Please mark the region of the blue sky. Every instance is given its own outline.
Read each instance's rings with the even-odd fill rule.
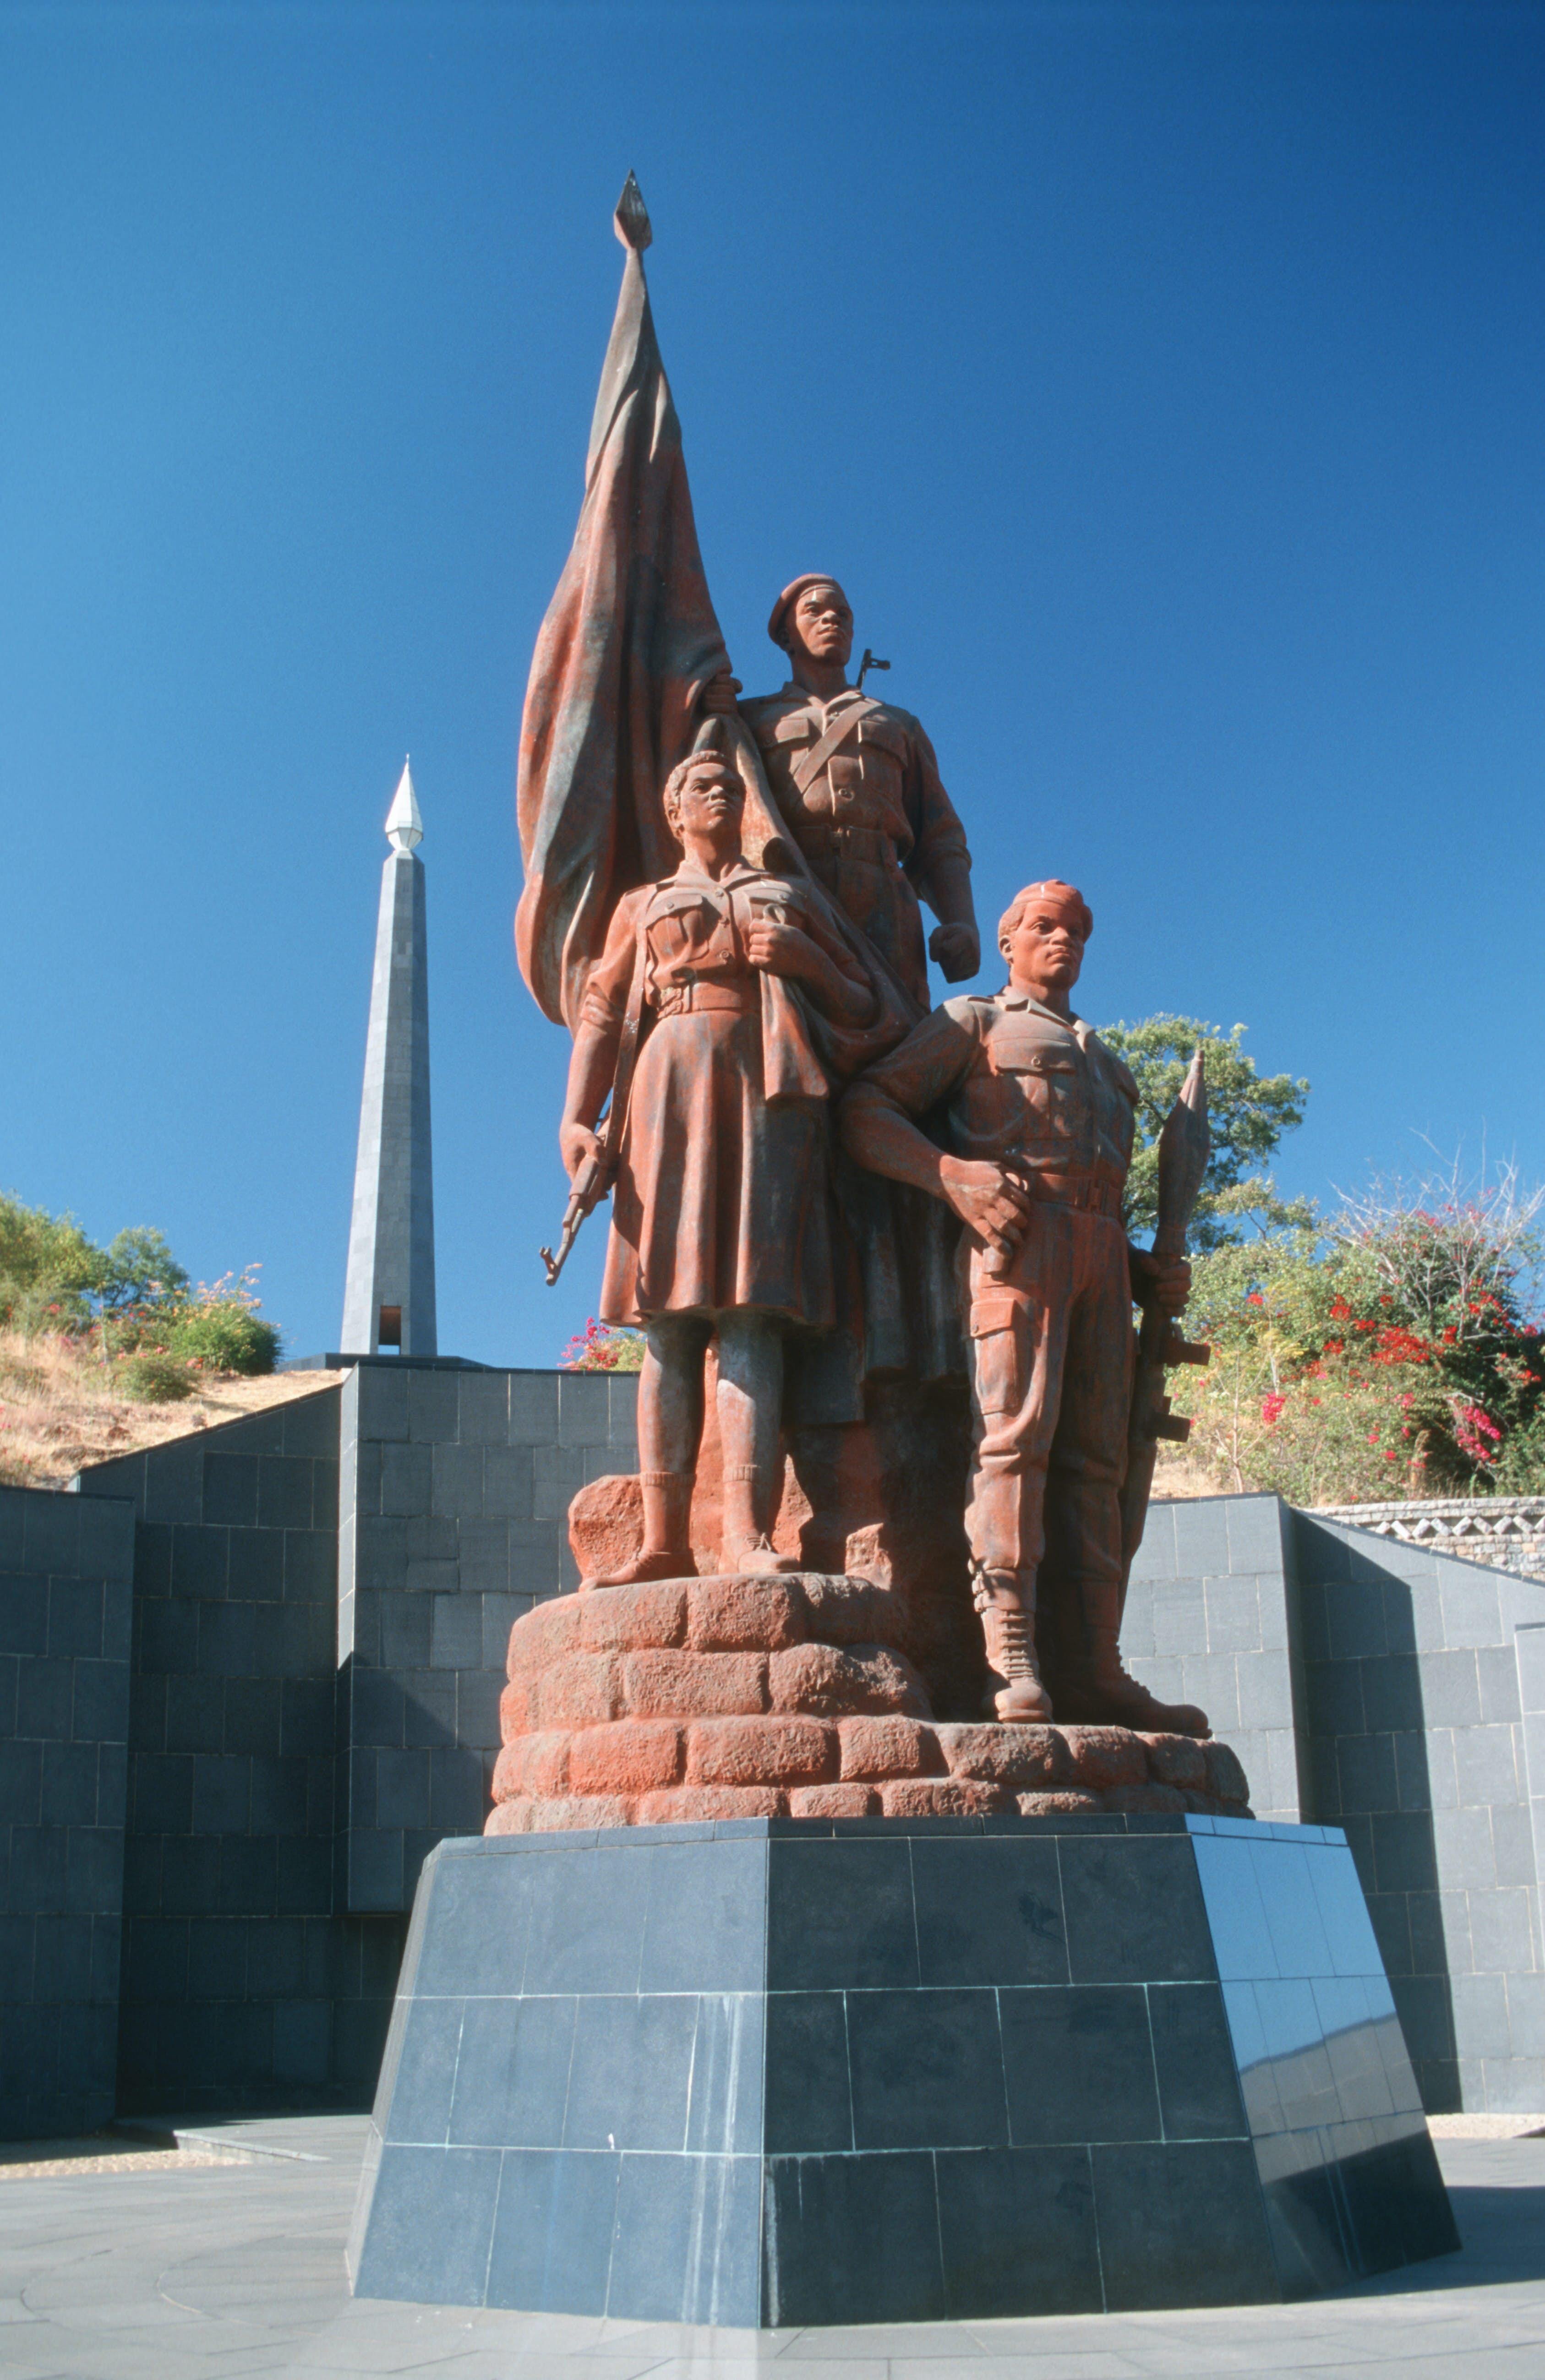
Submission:
[[[530,646],[575,527],[589,418],[622,264],[609,213],[632,164],[656,225],[648,268],[714,595],[740,676],[760,692],[783,675],[763,627],[771,594],[798,569],[836,569],[891,674],[884,691],[925,720],[972,841],[984,919],[1029,875],[1077,880],[1097,913],[1082,1005],[1096,1021],[1171,1008],[1247,1026],[1259,1062],[1311,1078],[1308,1122],[1283,1150],[1282,1180],[1320,1196],[1466,1143],[1544,1172],[1540,827],[1545,722],[1545,17],[1538,6],[69,6],[0,10],[0,740],[6,790],[0,897],[0,1184],[106,1233],[153,1222],[201,1277],[260,1260],[267,1305],[297,1352],[336,1343],[383,818],[407,749],[426,816],[441,1346],[488,1360],[548,1363],[595,1303],[602,1233],[592,1225],[556,1293],[535,1258],[563,1206],[554,1136],[567,1044],[524,993],[512,958],[514,747]]]

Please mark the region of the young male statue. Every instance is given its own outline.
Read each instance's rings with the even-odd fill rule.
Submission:
[[[965,1221],[958,1266],[971,1342],[974,1451],[967,1525],[991,1676],[990,1706],[1004,1720],[1109,1721],[1145,1730],[1206,1734],[1206,1717],[1191,1706],[1164,1706],[1123,1670],[1117,1645],[1124,1567],[1119,1497],[1125,1473],[1134,1353],[1133,1298],[1178,1315],[1189,1293],[1189,1266],[1162,1263],[1127,1244],[1120,1214],[1133,1143],[1137,1086],[1128,1070],[1070,1008],[1093,921],[1079,892],[1055,879],[1025,887],[1001,919],[998,938],[1010,975],[1002,993],[950,1000],[853,1085],[840,1111],[844,1143],[858,1162],[944,1199]],[[1036,1594],[1051,1532],[1053,1610],[1042,1613],[1042,1654],[1056,1654],[1049,1689],[1039,1670]],[[947,1102],[949,1154],[911,1121]]]
[[[768,635],[787,652],[791,675],[779,693],[741,702],[738,710],[757,739],[773,797],[815,876],[850,918],[865,931],[922,1013],[930,1004],[919,895],[940,918],[929,949],[949,981],[970,977],[979,965],[979,942],[970,887],[970,861],[963,828],[943,787],[931,744],[915,716],[849,686],[846,675],[853,642],[853,614],[841,588],[829,574],[804,574],[785,589],[772,610]],[[704,687],[700,708],[712,715],[735,709],[736,682],[723,672]]]
[[[693,1573],[688,1519],[703,1411],[703,1359],[711,1334],[717,1337],[717,1405],[724,1456],[724,1568],[752,1572],[797,1567],[773,1553],[766,1539],[782,1475],[780,1439],[784,1334],[790,1327],[831,1328],[835,1309],[827,1184],[827,1075],[816,1057],[802,1003],[848,1025],[867,1022],[875,998],[854,960],[800,885],[756,868],[741,855],[742,781],[722,757],[706,751],[673,770],[663,792],[664,817],[684,855],[675,874],[622,897],[581,1002],[559,1147],[571,1178],[598,1147],[595,1127],[612,1088],[624,1034],[640,1041],[622,1131],[600,1311],[603,1321],[643,1326],[648,1339],[638,1402],[645,1542],[639,1558],[594,1585],[610,1585]]]

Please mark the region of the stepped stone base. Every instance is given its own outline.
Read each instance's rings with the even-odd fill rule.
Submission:
[[[1064,1727],[934,1721],[920,1675],[895,1645],[902,1616],[893,1589],[867,1579],[807,1572],[769,1581],[724,1575],[590,1591],[544,1603],[512,1629],[489,1835],[753,1817],[976,1816],[1002,1811],[1034,1815],[1099,1812],[1247,1815],[1248,1787],[1239,1762],[1225,1744],[1106,1726]]]

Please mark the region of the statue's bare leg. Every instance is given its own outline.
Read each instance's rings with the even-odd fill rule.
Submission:
[[[707,1320],[697,1316],[664,1315],[649,1323],[639,1391],[638,1416],[644,1527],[643,1547],[635,1560],[587,1583],[593,1587],[614,1586],[695,1574],[689,1530],[690,1505],[703,1417],[703,1362],[709,1332]]]
[[[724,1462],[724,1527],[722,1558],[726,1570],[759,1574],[798,1570],[797,1560],[777,1555],[769,1540],[781,1478],[784,1350],[781,1327],[769,1317],[740,1309],[719,1317],[717,1407]]]

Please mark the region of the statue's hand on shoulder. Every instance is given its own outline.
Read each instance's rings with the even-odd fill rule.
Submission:
[[[939,1180],[944,1197],[960,1218],[985,1241],[1004,1255],[1012,1252],[1022,1235],[1031,1207],[1031,1195],[1017,1177],[995,1162],[944,1157],[940,1160]]]
[[[978,972],[980,965],[979,936],[976,926],[967,923],[950,923],[937,926],[930,937],[929,953],[948,982],[967,980]]]

